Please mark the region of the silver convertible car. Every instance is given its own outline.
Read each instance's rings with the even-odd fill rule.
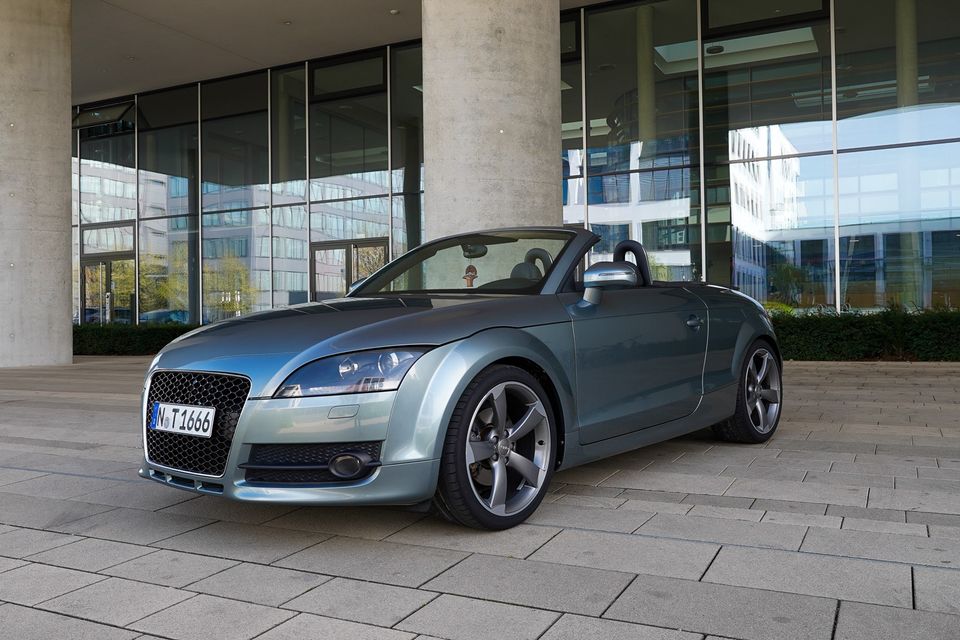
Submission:
[[[139,474],[169,486],[246,501],[314,505],[433,505],[447,517],[471,527],[501,529],[523,522],[541,503],[554,472],[712,426],[720,439],[751,443],[765,442],[777,427],[782,400],[781,359],[771,321],[760,304],[735,290],[701,283],[652,281],[644,248],[628,240],[614,247],[613,261],[581,266],[598,237],[589,231],[558,228],[513,228],[470,233],[429,242],[395,260],[355,286],[346,297],[249,315],[205,326],[173,341],[156,356],[147,373],[142,399],[144,460]]]

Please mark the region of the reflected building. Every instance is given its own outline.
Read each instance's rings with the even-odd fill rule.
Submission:
[[[931,0],[792,0],[772,6],[728,0],[661,0],[565,5],[559,14],[562,208],[563,224],[588,227],[601,237],[589,259],[609,260],[618,241],[630,238],[646,245],[656,279],[711,282],[733,286],[763,302],[796,310],[875,311],[892,304],[913,308],[960,307],[960,8]],[[419,42],[405,42],[142,94],[77,106],[73,118],[74,322],[203,322],[343,294],[354,281],[423,240],[423,76]]]

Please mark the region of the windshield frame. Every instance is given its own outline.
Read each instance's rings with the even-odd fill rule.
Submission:
[[[414,295],[540,295],[558,266],[569,253],[571,246],[575,244],[578,234],[575,230],[558,227],[528,227],[485,230],[480,230],[436,239],[418,246],[400,256],[369,276],[348,293],[346,297],[372,297]],[[437,245],[448,245],[442,249],[448,249],[463,243],[463,239],[480,236],[502,235],[509,238],[511,234],[517,234],[516,240],[536,238],[540,235],[545,239],[565,241],[562,247],[553,258],[551,265],[536,284],[522,289],[484,289],[479,287],[471,288],[430,289],[391,291],[369,291],[370,286],[375,284],[380,287],[387,285],[407,271],[435,255],[440,249]],[[430,256],[421,259],[420,254],[430,251]]]

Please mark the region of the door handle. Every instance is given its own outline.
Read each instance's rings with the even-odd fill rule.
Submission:
[[[703,320],[699,317],[695,315],[691,315],[686,321],[686,325],[692,329],[696,330],[700,328],[703,324]]]

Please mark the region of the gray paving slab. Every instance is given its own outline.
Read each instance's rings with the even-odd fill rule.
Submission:
[[[412,640],[416,634],[406,632],[304,613],[300,614],[259,636],[257,640],[304,640],[308,638],[312,640]],[[426,636],[418,636],[416,640],[426,640]]]
[[[822,528],[811,528],[801,547],[801,551],[837,556],[861,558],[930,566],[955,568],[960,567],[960,541],[927,538],[911,535],[903,535],[847,530],[838,530]]]
[[[617,497],[629,499],[657,502],[679,503],[688,495],[682,492],[662,491],[654,491],[634,489],[621,490]]]
[[[136,632],[108,626],[36,609],[10,604],[0,605],[0,629],[9,634],[10,640],[51,640],[55,639],[72,640],[132,640],[141,634]]]
[[[741,478],[768,479],[794,481],[802,481],[807,472],[805,469],[776,466],[728,465],[719,475]]]
[[[581,640],[592,639],[615,640],[701,640],[701,634],[642,625],[570,614],[564,614],[541,638],[541,640]]]
[[[774,550],[723,547],[703,578],[702,581],[783,592],[820,596],[846,600],[912,608],[911,568],[906,565]]]
[[[689,512],[695,505],[681,503],[663,502],[657,502],[645,500],[628,499],[618,508],[621,510],[629,510],[644,511],[650,513],[667,513],[683,515]]]
[[[616,509],[626,502],[626,499],[615,497],[610,497],[572,494],[561,494],[555,502],[560,505],[574,506],[579,507],[591,507],[611,509]]]
[[[842,486],[861,487],[894,488],[894,476],[874,474],[849,473],[831,472],[811,472],[807,473],[803,480],[804,483],[816,483]]]
[[[714,476],[707,476],[672,473],[624,470],[603,481],[601,485],[621,488],[659,491],[722,495],[733,482],[733,478]]]
[[[145,580],[156,584],[174,587],[182,587],[234,566],[237,562],[225,559],[167,550],[159,550],[151,554],[143,556],[103,570],[102,573],[113,576],[139,580]]]
[[[847,529],[907,535],[914,535],[925,537],[928,535],[927,525],[912,523],[905,523],[856,518],[850,517],[844,517],[842,528]]]
[[[26,561],[3,557],[0,557],[0,573],[2,573],[21,566],[28,564]]]
[[[717,552],[719,545],[682,540],[670,540],[646,536],[577,530],[565,530],[530,557],[531,560],[626,572],[699,579]]]
[[[491,620],[495,620],[498,628],[509,630],[510,638],[516,640],[535,640],[559,617],[558,613],[499,603],[475,600],[452,595],[442,595],[397,625],[398,629],[456,640],[488,640],[491,636]]]
[[[39,478],[48,472],[23,469],[11,468],[0,468],[0,487],[11,484],[34,478]]]
[[[557,492],[562,494],[574,496],[611,497],[617,497],[626,490],[616,487],[602,487],[589,485],[563,484],[557,487]],[[556,482],[555,478],[551,483],[551,488]]]
[[[960,569],[943,569],[927,567],[915,567],[913,571],[916,602],[915,608],[919,609],[960,615]]]
[[[790,500],[762,499],[758,499],[753,502],[751,508],[759,510],[771,511],[775,511],[783,513],[797,513],[815,515],[822,515],[826,513],[828,505],[824,503],[807,502]]]
[[[82,539],[78,537],[49,531],[30,529],[18,529],[0,535],[0,556],[16,558],[21,558],[75,542]]]
[[[21,495],[63,499],[69,498],[116,485],[121,481],[102,478],[95,478],[76,475],[51,474],[44,476],[22,481],[17,483],[0,485],[0,492],[13,493]]]
[[[935,525],[927,525],[929,536],[932,538],[936,537],[941,538],[948,538],[960,540],[960,527],[956,527]]]
[[[259,524],[269,521],[296,510],[295,506],[239,502],[216,496],[198,496],[198,497],[172,505],[161,510],[161,512],[202,518],[250,524]]]
[[[387,542],[341,537],[336,537],[288,557],[278,562],[278,566],[364,580],[375,576],[378,582],[403,586],[419,586],[469,555],[463,552]]]
[[[249,640],[269,630],[294,616],[293,612],[201,594],[190,599],[158,612],[129,625],[131,629],[179,640]]]
[[[0,581],[0,600],[23,605],[33,605],[105,579],[105,576],[39,564],[32,563],[4,572]]]
[[[633,574],[575,566],[565,566],[552,563],[474,554],[424,585],[424,589],[551,610],[598,616],[612,603],[633,578]]]
[[[726,507],[709,505],[695,505],[688,514],[691,516],[743,520],[759,522],[764,515],[763,511],[747,508]]]
[[[64,500],[6,493],[0,493],[0,523],[10,525],[40,529],[55,529],[83,518],[111,510],[110,506],[81,503]]]
[[[330,534],[321,534],[285,529],[278,529],[232,522],[216,522],[216,523],[156,542],[154,546],[175,550],[189,550],[194,553],[252,562],[268,564],[330,538]]]
[[[755,479],[737,479],[724,495],[754,497],[760,499],[767,499],[848,505],[855,506],[867,506],[867,488],[862,488],[828,485],[813,483]]]
[[[960,527],[960,515],[952,514],[934,513],[918,511],[905,511],[906,522],[943,526]]]
[[[765,511],[761,520],[762,523],[807,526],[826,527],[840,529],[843,518],[837,516],[821,515],[791,512]]]
[[[639,575],[602,617],[675,629],[753,640],[830,640],[832,634],[836,601],[831,599],[653,576]]]
[[[709,506],[716,506],[734,508],[748,508],[754,503],[754,498],[750,497],[736,497],[719,495],[697,494],[692,493],[685,496],[681,501],[682,504],[689,504]]]
[[[923,511],[956,515],[960,515],[960,494],[937,491],[921,491],[894,489],[873,489],[870,494],[869,507],[896,509],[908,511]]]
[[[78,538],[78,541],[30,556],[30,560],[63,567],[92,572],[96,572],[154,552],[153,548],[92,538]]]
[[[278,606],[332,579],[331,577],[318,574],[249,563],[241,563],[187,585],[189,590],[270,606]]]
[[[521,558],[528,556],[539,548],[559,532],[560,528],[525,524],[501,531],[485,531],[470,529],[436,518],[429,518],[420,521],[387,538],[387,541],[459,551],[500,555]],[[591,509],[590,511],[610,511],[606,510]],[[550,508],[555,505],[543,505]]]
[[[828,505],[826,515],[895,522],[905,522],[905,512],[900,510],[868,508],[837,505]]]
[[[434,599],[438,594],[416,589],[343,578],[335,578],[291,600],[283,605],[286,608],[330,617],[388,627],[393,626]]]
[[[117,626],[125,626],[156,612],[193,597],[193,593],[147,583],[133,581],[116,578],[110,578],[46,601],[38,605],[42,609]]]
[[[85,536],[143,545],[150,544],[166,538],[210,524],[214,520],[122,508],[114,508],[106,512],[75,520],[55,528],[56,530]]]
[[[841,602],[837,622],[835,640],[957,640],[960,628],[960,616],[901,608],[846,602]]]
[[[382,539],[406,527],[423,518],[423,514],[413,512],[371,507],[337,508],[328,508],[315,507],[301,509],[265,523],[272,527],[284,528],[372,539]]]
[[[153,511],[195,498],[194,494],[183,491],[178,491],[149,480],[143,480],[139,482],[126,482],[71,498],[75,501],[136,509],[140,509]]]
[[[806,532],[806,527],[793,525],[710,518],[701,518],[668,514],[657,514],[641,527],[636,533],[646,536],[658,536],[724,544],[735,544],[791,550],[798,550]]]
[[[653,513],[630,509],[626,510],[568,505],[560,503],[556,503],[541,506],[527,521],[533,524],[607,531],[630,533],[638,528],[651,517]],[[560,529],[553,529],[555,534]]]

